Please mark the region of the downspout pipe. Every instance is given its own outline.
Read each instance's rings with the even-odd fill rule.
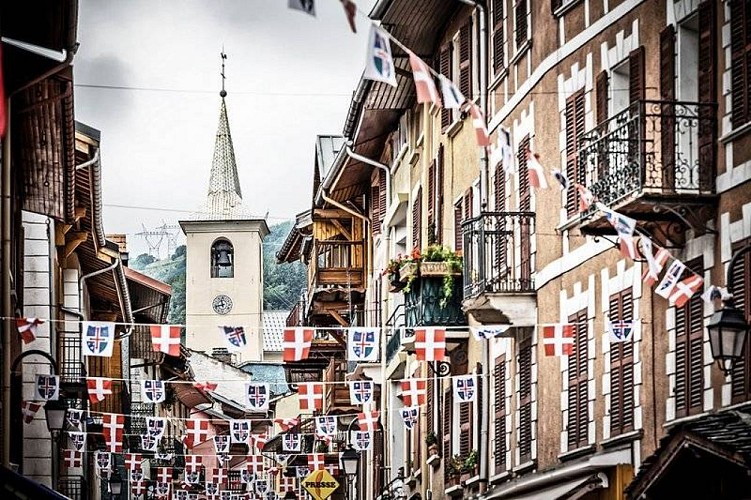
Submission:
[[[10,467],[10,448],[11,400],[11,377],[10,368],[12,360],[10,351],[12,323],[10,318],[14,316],[12,309],[11,292],[10,262],[11,258],[11,168],[10,149],[12,127],[8,126],[3,143],[2,170],[0,177],[2,184],[2,217],[0,230],[2,265],[1,271],[2,299],[2,314],[5,318],[2,333],[2,355],[3,359],[2,382],[2,437],[2,464],[6,467]],[[7,116],[11,116],[10,105],[11,101],[9,97],[5,103]]]

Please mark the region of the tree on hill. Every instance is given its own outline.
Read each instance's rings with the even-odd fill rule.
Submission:
[[[265,238],[263,246],[264,270],[264,310],[290,310],[299,299],[302,290],[306,287],[307,279],[306,266],[300,262],[286,263],[276,263],[276,253],[280,248],[293,225],[293,221],[287,221],[270,227],[270,234]]]

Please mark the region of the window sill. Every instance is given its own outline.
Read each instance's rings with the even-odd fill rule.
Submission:
[[[508,75],[508,68],[504,67],[497,73],[491,82],[489,86],[490,90],[495,90],[499,85]]]
[[[563,5],[558,8],[553,12],[553,16],[557,18],[561,17],[575,6],[582,2],[579,0],[570,0],[567,2],[564,0]]]
[[[517,467],[513,468],[511,472],[515,475],[519,475],[523,474],[532,470],[536,467],[536,460],[531,460],[517,466]]]
[[[463,127],[463,121],[461,118],[457,118],[451,125],[446,128],[445,133],[447,135],[451,138],[454,138]]]
[[[411,166],[415,164],[416,164],[419,159],[420,153],[417,151],[413,151],[409,156],[407,159],[407,163]]]
[[[558,455],[557,457],[561,462],[565,462],[591,454],[593,454],[596,450],[596,445],[592,444],[569,451]]]
[[[505,471],[505,472],[495,475],[490,478],[490,483],[493,484],[498,484],[507,480],[511,477],[511,472],[509,471]]]
[[[509,62],[509,65],[516,64],[525,54],[531,48],[532,42],[529,38],[525,43],[520,46],[515,54]]]
[[[709,415],[709,412],[701,412],[696,414],[680,417],[668,422],[663,423],[663,428],[668,429],[677,425],[693,421],[706,416]]]
[[[643,436],[643,430],[639,429],[640,430],[631,431],[612,437],[606,440],[601,441],[600,444],[603,448],[613,448],[623,444],[632,442],[633,441],[640,440]]]
[[[437,455],[432,455],[426,460],[426,464],[433,467],[433,468],[437,468],[440,464],[441,460],[440,456],[436,454]]]
[[[560,224],[554,229],[559,233],[563,231],[572,229],[576,227],[581,224],[582,219],[581,214],[577,214]]]
[[[726,134],[719,138],[719,142],[723,144],[734,140],[748,133],[751,129],[751,121],[732,130]]]
[[[452,497],[462,495],[463,493],[463,487],[460,485],[456,485],[451,487],[450,487],[445,490],[445,494]]]
[[[464,484],[467,487],[471,487],[480,482],[480,476],[481,475],[477,474],[466,480]]]

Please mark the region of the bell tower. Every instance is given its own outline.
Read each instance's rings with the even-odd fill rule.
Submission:
[[[226,108],[225,71],[226,54],[222,53],[222,83],[220,113],[207,197],[204,206],[188,220],[179,221],[186,236],[187,253],[186,272],[186,347],[211,354],[214,348],[230,347],[220,327],[243,327],[247,346],[237,350],[239,361],[262,360],[263,270],[262,241],[269,231],[265,220],[253,217],[244,206]]]

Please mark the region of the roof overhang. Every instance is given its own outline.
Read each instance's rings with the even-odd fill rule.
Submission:
[[[132,303],[133,315],[138,314],[144,316],[150,321],[156,323],[166,323],[172,291],[171,286],[128,267],[123,267]]]

